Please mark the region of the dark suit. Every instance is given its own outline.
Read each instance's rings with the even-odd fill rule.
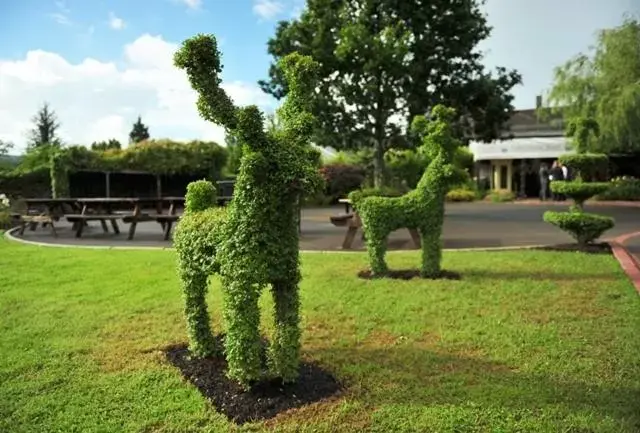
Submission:
[[[540,187],[539,196],[542,201],[547,200],[548,196],[549,184],[549,173],[550,175],[548,168],[542,167],[539,171],[539,175]]]
[[[561,166],[556,166],[558,167],[553,167],[550,172],[553,181],[559,181],[564,180],[564,176]],[[560,194],[556,194],[552,192],[552,199],[555,200],[562,200],[562,195]]]

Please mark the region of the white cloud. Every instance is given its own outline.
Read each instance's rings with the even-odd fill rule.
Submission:
[[[191,88],[184,72],[173,66],[172,58],[177,46],[160,37],[146,34],[124,47],[122,63],[104,62],[89,58],[77,63],[71,63],[58,54],[41,50],[29,51],[22,60],[0,60],[0,139],[15,142],[18,151],[24,148],[27,129],[31,127],[30,120],[44,101],[48,101],[61,123],[60,136],[66,143],[87,145],[94,141],[115,138],[126,144],[132,124],[139,114],[153,137],[179,140],[200,139],[224,143],[224,128],[200,119],[196,107],[196,94]],[[255,104],[268,111],[276,107],[277,102],[261,91],[256,84],[237,81],[224,81],[223,86],[237,105]]]
[[[278,1],[274,0],[255,0],[253,7],[253,12],[257,15],[262,19],[269,20],[274,18],[283,12],[284,8],[283,4]]]
[[[199,9],[202,4],[202,0],[180,0],[190,9]]]
[[[55,4],[57,12],[49,14],[50,17],[60,25],[71,25],[73,24],[69,16],[71,12],[70,10],[63,1],[56,1]]]
[[[125,23],[123,19],[118,17],[112,12],[110,12],[109,15],[109,25],[112,29],[116,30],[120,30],[124,28],[125,27]]]

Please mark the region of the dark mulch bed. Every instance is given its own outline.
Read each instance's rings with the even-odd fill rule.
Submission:
[[[314,363],[302,362],[300,366],[300,376],[297,382],[292,384],[283,384],[281,380],[275,379],[254,384],[249,391],[243,390],[236,382],[226,378],[227,364],[223,356],[202,359],[192,358],[185,344],[166,348],[165,353],[168,361],[180,370],[184,378],[197,387],[201,394],[211,401],[215,409],[227,416],[230,420],[238,424],[271,418],[287,410],[316,402],[337,394],[341,391],[340,385],[332,375]]]
[[[553,245],[549,246],[542,247],[536,248],[540,250],[552,251],[575,252],[580,252],[590,254],[612,254],[612,249],[609,243],[605,242],[598,243],[589,244],[585,247],[580,247],[575,243]]]
[[[383,276],[374,276],[370,269],[366,270],[362,270],[358,272],[358,277],[362,279],[372,279],[385,278],[405,280],[410,280],[414,278],[420,278],[434,280],[439,279],[460,280],[462,276],[458,273],[453,271],[442,270],[438,276],[425,278],[420,276],[420,271],[417,269],[406,269],[390,270]]]

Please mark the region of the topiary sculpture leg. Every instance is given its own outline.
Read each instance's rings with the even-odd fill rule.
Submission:
[[[259,327],[260,321],[260,312],[258,303],[260,292],[260,287],[240,281],[230,281],[225,279],[223,283],[225,298],[224,318],[227,328],[225,342],[225,350],[228,363],[228,376],[236,380],[245,387],[249,387],[252,382],[261,378],[261,358],[262,347]]]
[[[189,341],[189,349],[192,354],[198,357],[205,357],[213,355],[216,351],[216,347],[210,326],[210,319],[207,308],[206,295],[208,288],[208,273],[201,269],[185,268],[181,268],[180,276],[182,284],[185,307],[184,311],[187,324],[187,330]]]
[[[437,230],[432,227],[428,227],[420,229],[422,255],[421,272],[421,276],[427,278],[440,276],[441,271],[441,258],[442,254],[441,247],[441,230]]]
[[[364,226],[363,230],[367,240],[367,249],[372,273],[375,275],[385,275],[388,271],[388,267],[385,260],[385,256],[387,249],[387,234],[383,231],[377,230],[373,227]]]
[[[276,377],[280,377],[285,382],[291,382],[297,379],[299,371],[300,343],[299,312],[299,298],[297,278],[293,278],[288,281],[280,281],[272,284],[272,292],[274,300],[274,325],[275,329],[272,338],[269,355],[269,363],[271,371]]]

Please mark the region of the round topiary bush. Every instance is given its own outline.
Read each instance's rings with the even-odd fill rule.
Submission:
[[[583,209],[584,202],[597,195],[605,192],[612,186],[608,183],[602,182],[563,181],[552,181],[550,185],[551,191],[557,194],[562,194],[573,200],[578,209]]]
[[[614,219],[610,217],[589,213],[576,211],[566,212],[562,212],[546,211],[543,216],[544,221],[553,225],[570,234],[577,242],[579,246],[583,247],[592,242],[614,226]]]

